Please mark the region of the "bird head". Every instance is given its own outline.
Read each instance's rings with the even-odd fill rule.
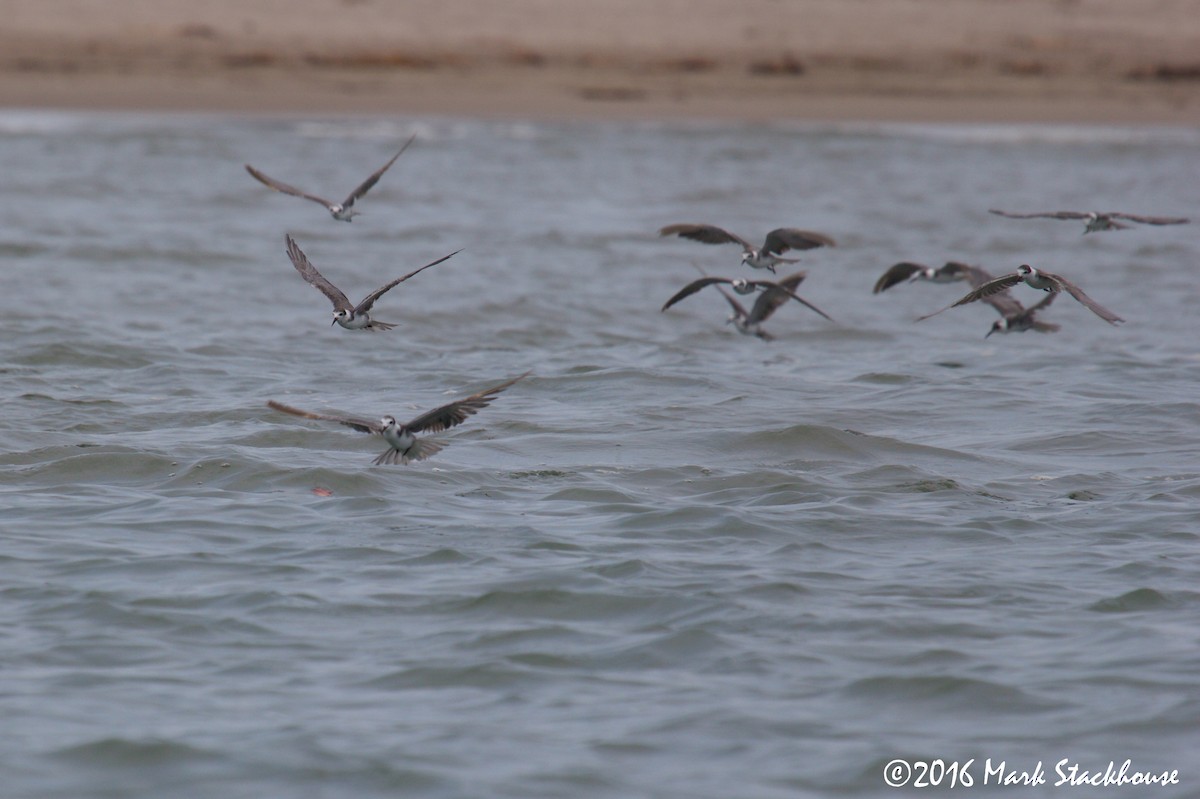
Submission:
[[[1004,333],[1008,331],[1008,322],[1007,317],[994,322],[991,328],[985,336],[985,339],[993,333]]]

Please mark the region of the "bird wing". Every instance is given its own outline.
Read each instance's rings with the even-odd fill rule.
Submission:
[[[999,314],[1003,317],[1008,317],[1017,315],[1022,313],[1026,310],[1020,301],[1013,297],[1009,292],[1005,291],[981,299],[996,309]],[[1053,293],[1047,296],[1053,296]]]
[[[661,311],[665,311],[670,307],[685,298],[697,292],[703,288],[718,283],[732,283],[731,279],[720,277],[704,277],[691,282],[681,289],[675,294],[662,306]]]
[[[1087,218],[1090,214],[1083,212],[1066,211],[1048,212],[1024,213],[1014,213],[993,209],[989,209],[989,213],[1017,219],[1040,218],[1071,219],[1082,219]]]
[[[763,252],[773,254],[781,254],[791,249],[806,250],[824,246],[832,247],[837,245],[834,240],[822,234],[793,228],[781,228],[770,231],[767,235],[763,247]]]
[[[982,298],[983,302],[990,304],[1004,317],[1014,317],[1023,314],[1031,318],[1038,312],[1046,308],[1053,302],[1058,292],[1047,292],[1044,298],[1026,310],[1021,302],[1006,291]]]
[[[754,281],[750,284],[768,291],[782,291],[790,298],[804,305],[828,320],[834,321],[830,316],[813,304],[796,294],[794,290],[805,277],[806,272],[799,272],[779,283],[768,281]]]
[[[1022,276],[1015,272],[988,281],[979,285],[966,295],[949,307],[966,304],[1004,291],[1022,282]]]
[[[806,277],[807,273],[803,270],[792,274],[779,280],[777,284],[780,287],[789,291],[794,291],[803,281]]]
[[[752,245],[741,237],[713,225],[703,224],[680,223],[666,226],[659,230],[659,236],[666,236],[675,235],[708,244],[736,243],[742,246],[744,250],[749,251],[753,250]]]
[[[951,271],[955,273],[961,272],[966,278],[968,282],[973,288],[977,288],[994,279],[990,272],[981,267],[971,265],[958,262],[948,262],[943,268],[943,270],[952,267]]]
[[[353,311],[357,314],[363,313],[370,310],[377,299],[394,287],[424,270],[447,260],[462,250],[460,249],[427,264],[395,280],[376,290],[363,299]]]
[[[405,425],[414,432],[438,432],[461,424],[469,417],[490,404],[497,394],[527,376],[529,371],[503,383],[422,414]]]
[[[730,305],[735,315],[744,320],[748,319],[748,314],[746,310],[739,301],[723,289],[718,286],[718,290]],[[760,300],[763,295],[760,295],[759,298]]]
[[[1050,306],[1053,302],[1058,293],[1056,292],[1048,292],[1044,298],[1029,309],[1029,313],[1032,314]]]
[[[354,307],[349,301],[345,294],[326,279],[311,263],[300,249],[295,241],[290,235],[285,235],[287,253],[294,266],[304,279],[328,297],[336,310],[352,311]]]
[[[787,291],[787,295],[789,298],[797,301],[809,308],[823,317],[830,321],[835,321],[826,313],[813,304],[809,302],[793,292]],[[781,290],[786,291],[786,289],[782,289]]]
[[[1125,320],[1092,299],[1077,286],[1070,281],[1060,276],[1044,272],[1040,272],[1043,276],[1051,279],[1075,299],[1108,323],[1115,325],[1125,321]]]
[[[779,307],[791,297],[790,293],[780,288],[773,288],[759,294],[746,320],[748,325],[766,321]]]
[[[801,271],[784,278],[774,285],[759,294],[746,320],[747,325],[764,322],[787,300],[796,296],[793,292],[806,276],[806,272]]]
[[[389,161],[365,180],[349,194],[343,204],[344,210],[352,207],[356,201],[365,195],[379,180],[382,176],[408,147],[415,141],[416,135],[414,134]]]
[[[913,262],[900,262],[887,269],[874,285],[873,293],[878,294],[899,283],[909,279],[914,275],[929,268],[924,265]]]
[[[1015,272],[989,281],[979,286],[952,304],[932,313],[920,317],[915,321],[920,321],[937,315],[951,308],[955,307],[998,294],[1017,284],[1022,281],[1021,275]]]
[[[1184,224],[1190,222],[1189,218],[1169,217],[1162,217],[1146,216],[1114,212],[1102,215],[1112,218],[1120,218],[1144,224],[1157,225],[1163,225]]]
[[[310,194],[290,185],[271,178],[248,164],[244,167],[249,174],[268,187],[279,192],[311,200],[320,204],[331,211],[336,205],[328,200],[318,196]]]
[[[953,279],[966,279],[973,288],[977,287],[993,279],[992,275],[983,268],[961,262],[949,261],[935,272],[935,277],[944,276]]]
[[[383,428],[378,422],[356,417],[339,414],[325,414],[305,411],[270,399],[267,404],[272,409],[303,418],[336,422],[350,427],[360,432],[378,434],[382,433]]]

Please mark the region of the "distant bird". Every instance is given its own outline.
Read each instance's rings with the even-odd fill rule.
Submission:
[[[1022,264],[1015,272],[984,283],[951,305],[936,312],[919,317],[917,321],[929,318],[949,309],[1000,293],[1022,282],[1033,288],[1053,293],[1065,291],[1104,320],[1115,325],[1125,320],[1094,301],[1077,286],[1065,278],[1048,272],[1040,271],[1026,264]]]
[[[952,261],[937,269],[913,262],[902,262],[895,264],[883,273],[874,286],[873,293],[878,294],[902,282],[913,282],[924,280],[936,283],[947,283],[968,280],[973,287],[991,279],[991,275],[984,269],[960,262]]]
[[[292,237],[286,234],[285,239],[287,253],[294,266],[306,282],[312,285],[329,298],[335,308],[331,325],[335,323],[346,329],[353,330],[367,329],[372,331],[393,329],[396,325],[372,319],[368,313],[378,299],[392,288],[426,269],[445,261],[462,250],[458,250],[429,263],[385,285],[366,296],[358,305],[351,304],[345,294],[325,278],[311,263]]]
[[[1156,225],[1171,225],[1188,223],[1190,219],[1174,217],[1154,217],[1115,212],[1102,213],[1065,211],[1032,213],[1013,213],[989,208],[990,213],[1014,219],[1045,218],[1069,220],[1086,220],[1084,234],[1099,231],[1125,229],[1132,227],[1114,220],[1121,219],[1143,224]]]
[[[728,302],[733,312],[726,322],[734,324],[739,332],[746,335],[753,335],[765,341],[773,340],[774,336],[762,329],[761,324],[770,318],[779,307],[794,296],[793,293],[805,276],[803,271],[780,280],[777,287],[769,288],[758,295],[754,304],[749,312],[732,296],[718,286],[717,288]]]
[[[773,281],[761,280],[732,279],[721,277],[710,277],[706,276],[690,283],[677,292],[663,305],[661,310],[665,311],[676,303],[710,285],[728,284],[737,293],[741,295],[753,294],[756,290],[783,292],[787,298],[794,299],[832,322],[832,317],[779,283]],[[806,273],[799,272],[795,285],[802,281]]]
[[[418,439],[415,434],[423,432],[435,433],[457,426],[486,406],[502,391],[527,376],[527,372],[503,383],[422,414],[405,424],[399,423],[394,416],[388,415],[377,421],[338,414],[326,414],[305,411],[271,400],[266,404],[275,410],[304,418],[337,422],[360,432],[381,435],[390,447],[373,461],[373,465],[390,464],[404,464],[425,459],[440,451],[446,445],[426,438]]]
[[[743,238],[713,225],[680,223],[660,228],[659,236],[675,235],[708,244],[735,243],[743,248],[742,263],[757,269],[767,269],[774,274],[776,265],[783,263],[796,263],[799,259],[782,258],[781,254],[790,250],[806,250],[824,246],[836,246],[834,240],[821,234],[792,228],[781,228],[770,231],[761,247],[756,248]]]
[[[271,178],[248,164],[244,165],[249,174],[268,187],[282,193],[307,199],[320,204],[327,208],[335,220],[350,222],[359,212],[353,209],[355,202],[363,197],[379,180],[405,150],[412,144],[416,138],[414,134],[390,160],[353,190],[340,204],[303,191],[290,185]]]
[[[996,333],[1023,332],[1030,329],[1044,333],[1059,331],[1061,325],[1038,321],[1035,317],[1038,312],[1048,307],[1059,294],[1051,292],[1041,301],[1027,309],[1007,291],[1004,291],[981,299],[991,305],[1000,313],[1002,318],[995,321],[984,338]]]

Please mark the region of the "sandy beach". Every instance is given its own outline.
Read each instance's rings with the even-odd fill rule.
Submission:
[[[0,0],[0,107],[284,113],[395,113],[543,119],[707,118],[1155,124],[1200,125],[1200,0],[806,0],[529,0],[390,3],[383,0],[63,0],[53,3]]]

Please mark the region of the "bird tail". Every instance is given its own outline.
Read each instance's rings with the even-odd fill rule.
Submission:
[[[405,451],[390,448],[380,455],[373,461],[373,465],[405,465],[413,461],[418,461],[426,459],[444,449],[445,443],[430,439],[419,439]]]
[[[372,319],[366,329],[373,331],[386,331],[394,329],[397,325],[395,324],[387,323]]]

